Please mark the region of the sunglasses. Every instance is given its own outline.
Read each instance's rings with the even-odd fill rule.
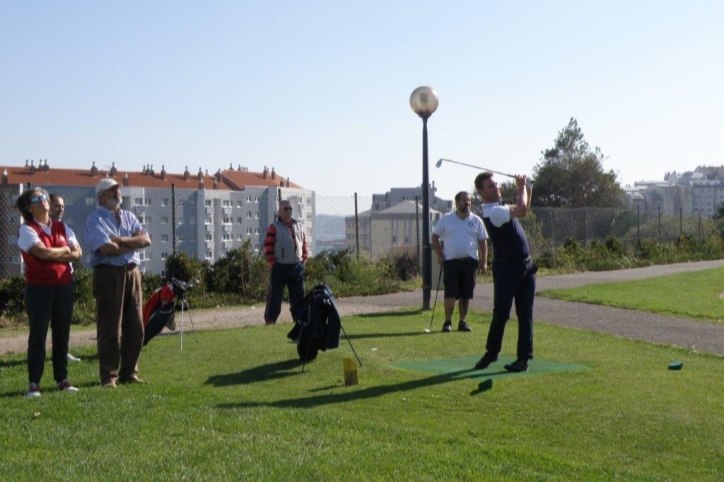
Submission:
[[[284,211],[291,211],[294,209],[291,207],[286,207],[281,209]]]
[[[30,200],[30,203],[35,203],[39,202],[48,201],[48,197],[46,195],[42,194],[40,195],[33,196]]]

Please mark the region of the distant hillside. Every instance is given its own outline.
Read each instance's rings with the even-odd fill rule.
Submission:
[[[327,240],[344,239],[345,235],[345,225],[344,216],[326,215],[322,214],[316,216],[314,226],[314,234],[316,239],[320,241]]]

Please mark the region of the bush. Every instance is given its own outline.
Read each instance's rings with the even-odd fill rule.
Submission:
[[[190,281],[200,279],[202,274],[202,265],[199,260],[190,256],[184,252],[180,252],[174,255],[168,256],[165,266],[167,279],[174,278],[185,281]]]

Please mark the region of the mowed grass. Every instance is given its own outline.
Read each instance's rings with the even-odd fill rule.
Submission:
[[[343,324],[365,366],[359,368],[359,386],[343,387],[342,357],[354,357],[345,339],[339,349],[324,352],[303,371],[294,346],[284,338],[289,325],[203,332],[185,336],[183,351],[179,351],[179,337],[159,337],[143,350],[140,373],[150,383],[111,390],[98,387],[94,348],[74,349],[84,360],[70,366],[70,377],[82,390],[75,395],[51,391],[52,368],[47,364],[41,399],[24,399],[27,378],[24,355],[0,356],[1,480],[204,481],[249,480],[278,481],[360,480],[377,481],[525,481],[618,480],[637,481],[711,481],[724,479],[724,390],[722,357],[538,323],[536,327],[536,358],[585,365],[585,370],[533,376],[522,375],[496,380],[493,390],[478,392],[479,378],[459,378],[405,370],[391,365],[402,361],[481,356],[490,315],[475,313],[469,318],[474,333],[424,334],[431,313],[410,311],[393,314],[346,318]],[[503,354],[513,355],[516,332],[514,320],[508,329]],[[669,362],[684,361],[683,371],[668,371]]]
[[[569,301],[573,301],[617,307],[649,312],[701,319],[709,322],[720,323],[724,320],[724,268],[711,269],[642,280],[616,283],[593,284],[571,289],[547,290],[538,294],[545,297]]]

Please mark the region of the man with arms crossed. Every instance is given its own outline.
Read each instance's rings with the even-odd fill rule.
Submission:
[[[97,339],[100,379],[104,387],[115,388],[117,383],[144,383],[137,376],[139,359],[144,337],[144,329],[142,315],[142,292],[139,250],[151,245],[151,240],[133,213],[121,209],[121,186],[112,178],[105,178],[98,183],[95,190],[98,207],[87,219],[86,230],[86,239],[91,251],[91,265],[94,269],[93,278],[93,291],[97,306]]]
[[[459,299],[459,316],[458,331],[468,332],[472,331],[466,320],[469,302],[473,296],[477,272],[485,273],[487,266],[487,234],[482,219],[471,212],[471,201],[468,192],[460,191],[455,197],[455,210],[443,216],[433,230],[432,241],[433,248],[437,254],[438,262],[444,270],[445,294],[444,304],[445,320],[442,331],[451,333],[452,327],[451,320],[456,299]],[[444,240],[444,251],[440,241],[441,236]]]

